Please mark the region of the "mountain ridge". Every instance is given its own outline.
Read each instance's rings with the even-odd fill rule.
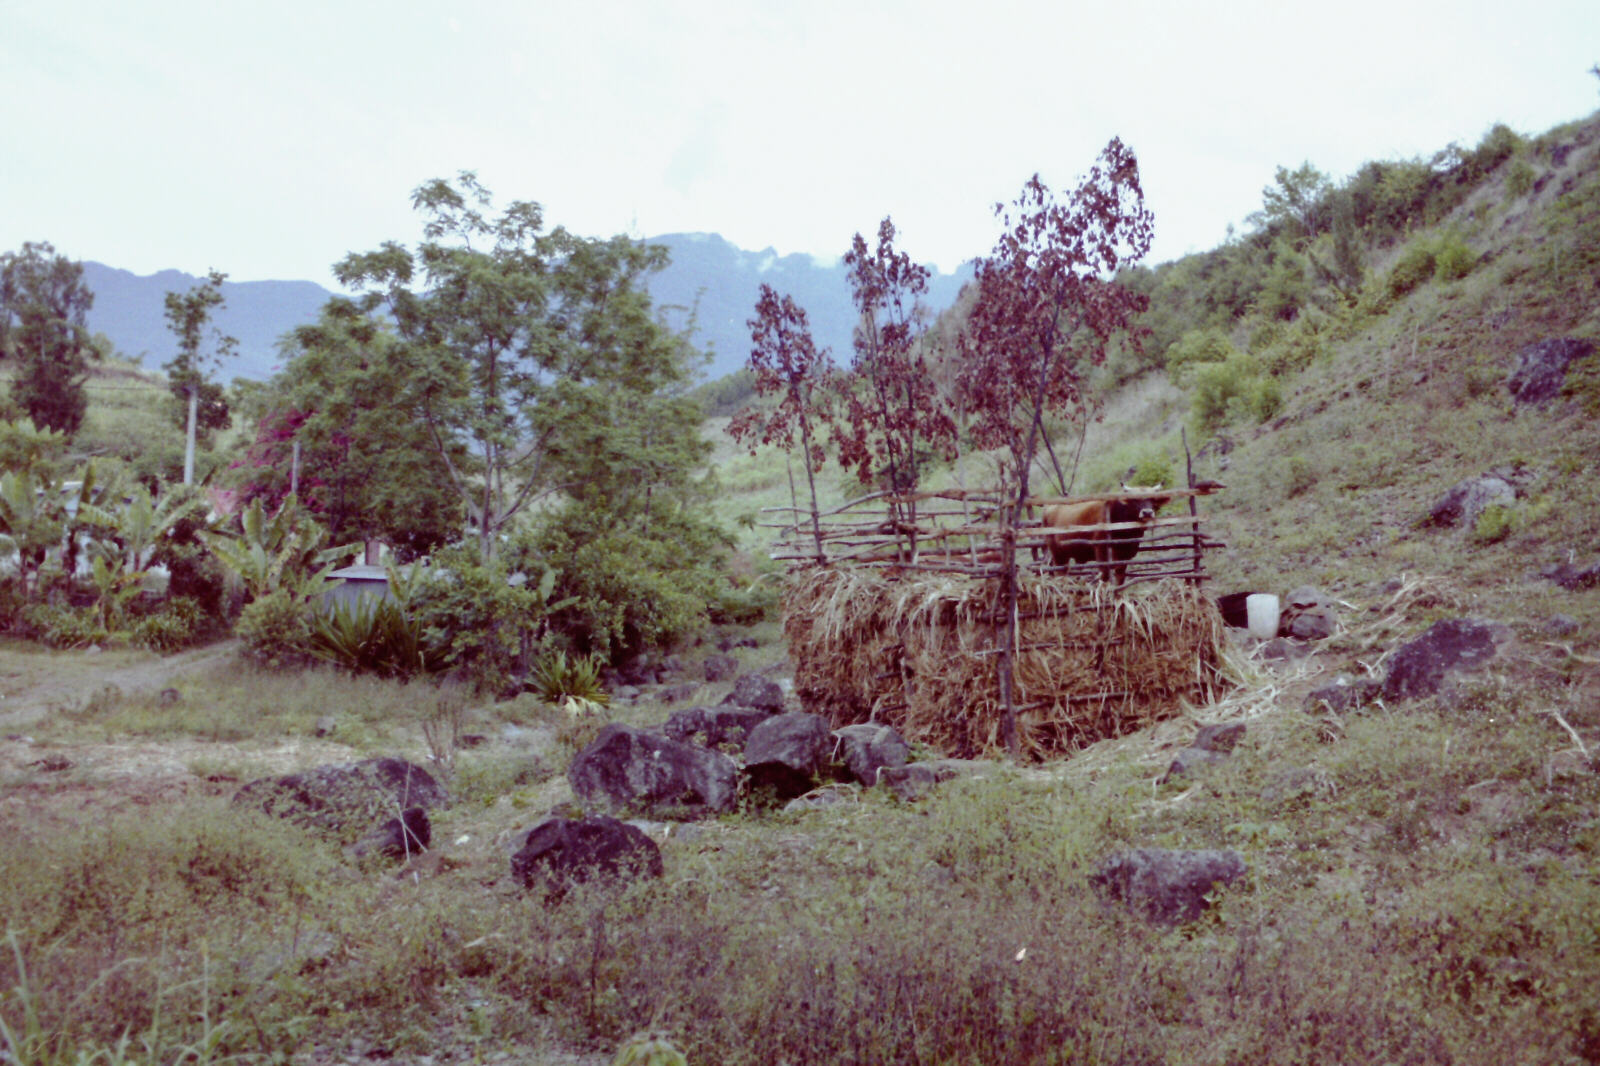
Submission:
[[[841,259],[826,265],[807,253],[780,254],[773,248],[743,250],[715,233],[668,233],[645,241],[669,248],[670,264],[648,282],[654,304],[673,329],[693,328],[692,342],[711,355],[702,375],[710,380],[731,373],[745,363],[749,347],[747,320],[753,312],[760,285],[764,283],[790,295],[807,310],[816,341],[847,363],[855,318],[846,270]],[[293,327],[314,321],[324,304],[339,293],[314,282],[298,280],[229,281],[221,289],[227,303],[214,318],[217,328],[238,340],[237,354],[221,368],[221,379],[267,380],[283,364],[278,342]],[[174,341],[164,318],[164,294],[186,291],[202,279],[172,268],[144,275],[86,259],[83,278],[96,297],[87,317],[89,330],[108,336],[119,353],[156,368],[172,357]],[[951,275],[932,270],[925,304],[935,313],[951,305],[973,272],[970,264]]]

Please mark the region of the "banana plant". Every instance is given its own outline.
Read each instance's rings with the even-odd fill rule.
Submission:
[[[356,542],[324,549],[318,547],[324,534],[320,526],[300,510],[296,495],[290,493],[277,510],[268,516],[258,497],[241,512],[240,533],[214,532],[201,534],[202,541],[222,565],[241,582],[252,599],[288,586],[299,594],[309,596],[342,561],[362,546]]]
[[[26,472],[8,471],[0,475],[0,552],[16,553],[18,576],[24,589],[30,588],[30,573],[36,574],[44,562],[49,550],[59,546],[67,530],[66,513],[60,499],[60,483],[53,478],[31,471]]]
[[[123,566],[129,571],[143,571],[147,569],[158,545],[178,524],[202,506],[204,497],[172,490],[157,498],[142,485],[135,485],[124,504],[118,507],[85,503],[79,505],[79,515],[116,542]]]
[[[91,579],[98,593],[97,610],[101,627],[107,632],[113,632],[119,627],[123,619],[127,602],[142,590],[146,575],[143,570],[128,570],[119,556],[96,554],[91,559]]]

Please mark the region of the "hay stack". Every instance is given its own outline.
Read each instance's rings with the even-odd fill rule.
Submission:
[[[818,568],[793,573],[785,597],[785,629],[796,670],[796,689],[807,709],[841,725],[871,720],[893,724],[909,741],[926,743],[949,755],[964,757],[1004,754],[997,668],[1003,629],[992,622],[1002,589],[998,580],[941,575],[910,577],[864,568]],[[1023,575],[1020,580],[1018,637],[1013,676],[1020,748],[1025,758],[1037,761],[1061,756],[1101,739],[1123,734],[1176,714],[1181,700],[1204,701],[1221,682],[1217,671],[1223,639],[1222,621],[1214,605],[1191,584],[1167,580],[1142,588],[1138,595],[1113,596],[1101,583]]]

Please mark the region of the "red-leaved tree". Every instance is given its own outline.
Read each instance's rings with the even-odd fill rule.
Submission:
[[[887,217],[880,225],[876,250],[872,252],[858,232],[844,260],[859,317],[854,336],[855,355],[846,384],[846,422],[840,433],[840,463],[855,470],[860,481],[867,485],[881,477],[891,492],[900,493],[915,489],[920,479],[920,463],[928,456],[952,457],[957,429],[940,396],[919,345],[924,312],[916,299],[927,291],[928,270],[894,249],[895,227]],[[915,503],[892,502],[891,513],[914,530]]]
[[[1144,205],[1137,162],[1133,152],[1115,137],[1074,191],[1059,200],[1035,174],[1012,205],[995,206],[1005,228],[991,255],[977,263],[977,295],[960,347],[963,358],[957,379],[974,444],[1003,451],[1005,472],[1015,485],[1015,495],[997,516],[1008,532],[1003,538],[1005,639],[998,662],[1005,741],[1013,756],[1017,750],[1011,667],[1017,601],[1014,529],[1028,498],[1031,467],[1046,440],[1045,419],[1049,414],[1086,416],[1084,381],[1089,370],[1103,362],[1114,338],[1132,336],[1134,316],[1144,307],[1145,297],[1116,283],[1116,271],[1144,257],[1150,245],[1154,220]]]
[[[798,442],[810,494],[810,513],[817,560],[824,561],[814,473],[826,460],[820,430],[834,428],[838,373],[826,348],[818,349],[811,335],[805,311],[790,297],[762,284],[754,318],[748,320],[753,347],[748,362],[758,397],[777,396],[771,405],[752,404],[732,419],[727,431],[737,441],[748,444],[753,454],[757,444],[777,445],[793,451]]]
[[[977,262],[977,297],[960,343],[962,360],[957,379],[974,441],[981,448],[1004,449],[1020,500],[1027,497],[1031,467],[1045,441],[1045,418],[1051,415],[1082,416],[1085,410],[1084,380],[1090,370],[1103,362],[1114,338],[1132,336],[1134,318],[1147,298],[1115,282],[1116,271],[1141,259],[1150,248],[1153,217],[1144,206],[1136,156],[1118,139],[1113,139],[1071,194],[1059,200],[1035,174],[1012,205],[995,206],[1005,228],[990,256]]]

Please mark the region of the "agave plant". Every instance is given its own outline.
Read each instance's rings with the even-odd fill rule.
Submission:
[[[438,660],[424,644],[420,628],[394,600],[364,597],[353,603],[337,603],[313,616],[310,649],[313,655],[357,673],[373,673],[383,677],[409,678],[433,672],[440,666]]]
[[[610,701],[599,679],[602,662],[598,656],[569,657],[565,651],[557,650],[544,655],[532,670],[531,685],[536,693],[547,702],[561,706],[575,716],[596,710]]]

